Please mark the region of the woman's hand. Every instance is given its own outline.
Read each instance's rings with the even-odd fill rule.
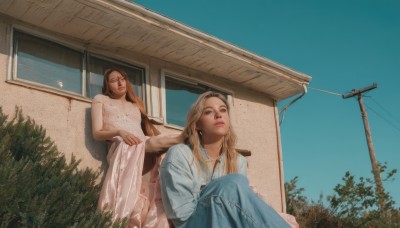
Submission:
[[[119,135],[121,136],[125,143],[131,146],[134,145],[136,145],[142,142],[139,138],[132,134],[124,130],[119,130]]]

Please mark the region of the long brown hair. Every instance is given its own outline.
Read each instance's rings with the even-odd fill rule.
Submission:
[[[230,112],[230,107],[226,99],[222,94],[210,91],[208,91],[200,95],[196,102],[192,106],[188,113],[187,118],[186,125],[183,131],[184,136],[189,144],[193,148],[193,152],[195,160],[202,163],[206,162],[201,153],[200,145],[201,141],[201,136],[197,128],[197,123],[202,115],[205,104],[205,101],[209,98],[214,97],[218,98],[224,102],[228,110],[228,115]],[[225,163],[224,172],[228,174],[231,173],[237,173],[237,152],[235,148],[236,144],[236,135],[231,125],[228,131],[223,140],[222,149],[222,153],[225,158]]]
[[[160,133],[153,125],[147,115],[143,101],[135,94],[133,86],[128,80],[128,76],[126,72],[120,69],[116,68],[110,68],[106,70],[105,69],[104,76],[102,92],[103,94],[112,98],[115,98],[115,96],[111,90],[108,83],[110,74],[115,71],[120,73],[122,76],[126,81],[126,89],[127,91],[125,96],[126,100],[130,102],[135,103],[139,109],[141,114],[141,126],[143,131],[145,135],[150,136],[159,135]]]

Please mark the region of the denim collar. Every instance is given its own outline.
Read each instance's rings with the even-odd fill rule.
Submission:
[[[208,161],[212,160],[211,159],[208,155],[205,148],[200,144],[202,143],[199,143],[200,148],[202,153],[203,158]],[[221,156],[226,152],[221,153],[218,157],[217,160],[217,161],[221,161],[224,156]]]

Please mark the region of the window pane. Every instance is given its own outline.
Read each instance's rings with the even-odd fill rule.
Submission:
[[[187,83],[175,80],[169,77],[165,77],[166,103],[166,120],[168,124],[173,124],[179,126],[183,126],[185,125],[187,113],[191,106],[197,99],[199,95],[208,90],[206,87],[194,85]]]
[[[98,94],[102,94],[103,78],[103,74],[106,69],[111,68],[118,68],[124,70],[128,75],[128,79],[134,86],[135,91],[136,95],[142,98],[143,94],[143,88],[142,84],[144,79],[145,72],[143,68],[133,66],[129,66],[121,63],[117,63],[94,57],[90,55],[89,61],[87,81],[87,96],[91,98]]]
[[[166,114],[166,118],[167,124],[171,124],[179,126],[185,126],[187,113],[192,105],[197,99],[201,94],[207,91],[214,91],[223,94],[226,98],[227,94],[217,90],[204,85],[198,84],[193,84],[177,80],[173,78],[169,77],[165,77]]]
[[[82,53],[79,52],[53,42],[16,31],[14,33],[14,47],[17,57],[17,67],[16,72],[17,78],[23,79],[53,87],[58,89],[72,92],[82,94]]]

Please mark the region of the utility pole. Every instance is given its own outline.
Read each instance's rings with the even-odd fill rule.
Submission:
[[[352,90],[352,92],[348,94],[342,95],[343,99],[346,99],[354,96],[358,96],[357,97],[359,104],[364,125],[365,131],[369,152],[372,168],[373,173],[376,185],[376,189],[378,201],[380,208],[381,212],[385,212],[384,201],[383,196],[384,190],[377,161],[376,162],[376,158],[370,130],[367,114],[364,105],[362,97],[362,93],[369,91],[373,89],[377,88],[377,84],[373,82],[373,85],[357,90]]]

